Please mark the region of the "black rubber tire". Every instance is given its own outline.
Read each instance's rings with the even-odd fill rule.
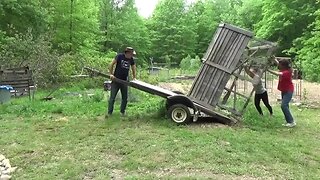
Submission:
[[[170,106],[168,110],[168,117],[174,122],[178,124],[186,124],[190,123],[192,119],[191,114],[187,106],[186,106],[182,104],[175,104],[171,106]]]

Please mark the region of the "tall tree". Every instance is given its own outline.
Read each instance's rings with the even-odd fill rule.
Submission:
[[[195,33],[197,34],[196,39],[196,41],[195,54],[201,57],[202,57],[206,50],[208,45],[210,42],[219,20],[216,18],[212,2],[206,1],[198,1],[192,5],[188,13],[191,15],[194,20]]]
[[[148,31],[146,27],[144,19],[139,16],[133,0],[124,0],[120,1],[108,0],[103,0],[101,6],[101,12],[100,10],[101,18],[101,27],[105,35],[103,45],[103,50],[111,50],[119,52],[123,50],[126,46],[131,46],[135,48],[137,52],[139,57],[145,58],[149,50],[150,44]]]
[[[97,42],[100,34],[98,17],[99,13],[99,7],[94,1],[88,0],[57,0],[52,2],[52,7],[50,7],[50,14],[51,18],[50,27],[54,34],[54,44],[56,48],[58,48],[64,52],[69,52],[74,53],[82,51],[92,50],[97,49]]]
[[[195,28],[192,23],[193,19],[187,15],[186,11],[185,0],[161,0],[156,7],[151,19],[150,18],[149,26],[151,33],[152,48],[151,51],[156,61],[160,61],[164,62],[166,56],[174,62],[179,64],[181,60],[189,54],[193,56],[195,51],[196,37]]]
[[[263,17],[262,14],[263,0],[243,0],[242,4],[241,6],[237,5],[236,4],[235,8],[237,12],[237,24],[244,28],[246,28],[252,31],[253,31],[256,24],[261,21]]]
[[[5,31],[7,35],[12,36],[17,33],[27,33],[28,29],[32,29],[32,33],[37,36],[43,33],[47,30],[47,10],[42,5],[42,0],[2,0],[0,2],[0,30]]]
[[[310,26],[311,31],[306,31],[303,36],[298,38],[294,41],[294,45],[289,52],[297,55],[297,58],[302,65],[302,69],[306,78],[309,80],[316,81],[320,82],[320,10],[318,10],[313,14],[317,17],[316,18],[315,22]]]
[[[258,36],[269,40],[274,41],[279,43],[279,54],[283,53],[283,50],[286,50],[290,48],[294,39],[301,36],[311,23],[313,23],[315,19],[314,13],[319,7],[316,1],[304,0],[294,0],[290,1],[276,0],[265,0],[263,6],[263,19],[257,24],[256,29]]]

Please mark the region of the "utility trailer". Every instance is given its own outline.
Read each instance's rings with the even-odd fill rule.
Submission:
[[[212,117],[226,124],[234,124],[238,122],[248,104],[253,93],[253,89],[249,95],[243,94],[237,91],[237,83],[238,79],[251,82],[253,81],[241,74],[245,65],[251,64],[253,60],[258,61],[261,67],[265,70],[276,46],[274,43],[255,39],[253,33],[235,26],[228,24],[220,24],[202,60],[203,64],[193,82],[191,89],[187,95],[172,91],[153,85],[141,81],[135,80],[129,82],[121,80],[115,78],[113,81],[135,88],[139,90],[165,98],[168,115],[173,121],[179,124],[183,124],[197,121],[198,117],[205,116]],[[88,67],[84,68],[94,75],[99,75],[109,78],[109,75]],[[236,105],[241,97],[242,99],[240,108]]]

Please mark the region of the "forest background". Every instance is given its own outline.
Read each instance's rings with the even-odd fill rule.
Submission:
[[[134,0],[55,0],[51,1],[41,0],[1,0],[0,5],[0,65],[6,67],[27,65],[34,69],[37,82],[39,86],[45,86],[66,80],[69,75],[80,73],[83,66],[99,67],[105,70],[109,62],[113,59],[117,52],[121,52],[127,46],[135,47],[137,54],[137,64],[139,68],[148,67],[151,58],[155,62],[176,65],[186,69],[193,65],[192,60],[201,58],[205,52],[219,23],[223,22],[236,25],[254,32],[256,37],[278,43],[277,56],[288,56],[293,58],[298,67],[302,69],[304,78],[311,81],[320,81],[320,4],[318,0],[292,0],[288,1],[278,0],[199,0],[191,3],[184,0],[160,0],[151,16],[146,18],[140,16]]]

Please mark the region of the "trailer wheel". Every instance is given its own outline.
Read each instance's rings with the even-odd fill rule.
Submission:
[[[191,122],[191,114],[187,106],[186,106],[182,104],[173,104],[175,105],[170,106],[168,111],[168,115],[175,123],[180,124],[186,124],[190,122]]]

